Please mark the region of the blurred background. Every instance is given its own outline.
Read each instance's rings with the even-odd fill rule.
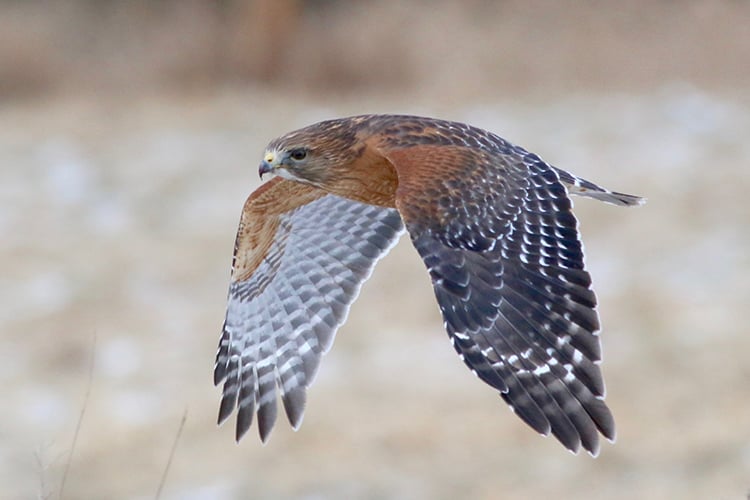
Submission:
[[[534,498],[744,498],[750,490],[750,331],[742,315],[750,303],[750,92],[750,3],[742,1],[531,2],[506,0],[349,2],[330,0],[4,1],[0,1],[0,379],[4,389],[0,425],[0,498],[154,498],[164,475],[183,415],[187,416],[160,496],[167,499]],[[370,112],[413,113],[469,122],[497,133],[537,153],[558,166],[613,189],[648,197],[646,207],[623,209],[582,199],[576,205],[602,315],[607,398],[618,424],[617,444],[604,443],[599,458],[569,454],[553,438],[540,438],[513,415],[493,391],[476,380],[457,358],[444,332],[423,265],[406,238],[381,262],[350,313],[310,392],[304,425],[295,434],[281,418],[267,446],[261,446],[254,429],[236,446],[231,424],[215,427],[220,391],[212,386],[212,367],[224,310],[234,233],[244,199],[258,184],[257,165],[265,143],[277,135],[321,119]]]

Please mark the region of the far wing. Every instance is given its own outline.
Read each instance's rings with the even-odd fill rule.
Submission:
[[[534,155],[496,138],[485,136],[475,141],[479,147],[423,145],[384,151],[398,172],[399,182],[396,201],[411,239],[427,266],[451,341],[464,362],[485,382],[497,389],[516,413],[535,430],[545,435],[551,432],[569,449],[575,452],[582,446],[594,455],[599,451],[598,432],[611,439],[614,435],[614,421],[603,400],[604,386],[598,363],[600,359],[599,323],[589,274],[584,269],[583,254],[569,198],[556,172]]]
[[[376,261],[394,245],[402,230],[402,222],[396,210],[356,202],[328,194],[317,188],[275,177],[253,193],[245,204],[236,240],[227,311],[214,369],[214,384],[224,382],[223,395],[218,418],[221,424],[237,406],[236,439],[240,439],[247,431],[257,410],[260,438],[266,440],[276,420],[276,387],[280,392],[287,416],[294,429],[301,425],[307,389],[315,376],[321,357],[331,346],[336,331],[343,322],[364,281],[369,277]]]

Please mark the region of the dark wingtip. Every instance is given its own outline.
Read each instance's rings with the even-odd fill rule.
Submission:
[[[230,415],[234,409],[236,396],[236,394],[234,398],[229,396],[227,393],[222,398],[220,405],[217,421],[217,425],[221,425]]]
[[[259,434],[261,442],[264,446],[267,442],[270,436],[271,432],[273,428],[273,423],[269,426],[265,427],[259,424]]]
[[[306,404],[306,393],[304,387],[297,387],[283,395],[282,400],[287,417],[294,430],[298,429],[302,422],[304,411]]]
[[[247,407],[239,407],[237,414],[235,433],[235,437],[236,443],[240,441],[248,431],[252,424],[255,408],[254,401],[251,400]]]
[[[525,409],[519,409],[519,407],[511,398],[510,393],[502,393],[501,391],[500,395],[513,412],[523,421],[535,431],[544,436],[548,436],[551,431],[551,425],[548,419],[534,401],[526,396]]]
[[[270,402],[259,406],[257,414],[258,428],[261,441],[264,445],[266,443],[275,423],[277,416],[277,408],[275,399]]]
[[[220,384],[225,380],[227,372],[227,364],[221,364],[217,363],[214,368],[213,375],[213,380],[214,386],[218,386]]]
[[[598,457],[600,450],[599,440],[595,439],[592,443],[584,444],[584,449],[594,458]]]

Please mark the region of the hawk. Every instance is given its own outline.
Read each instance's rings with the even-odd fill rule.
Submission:
[[[641,197],[610,191],[546,163],[540,157],[488,131],[461,123],[414,116],[363,115],[320,122],[270,141],[259,168],[260,175],[277,174],[251,194],[244,205],[235,242],[226,314],[214,368],[214,385],[224,384],[218,419],[220,425],[237,408],[236,439],[241,440],[256,415],[261,440],[265,442],[277,419],[277,391],[292,427],[301,426],[307,390],[358,292],[377,262],[393,246],[405,228],[428,271],[449,338],[462,360],[481,380],[493,387],[522,420],[541,435],[553,434],[568,450],[599,453],[599,434],[614,441],[614,418],[604,401],[605,387],[599,365],[601,360],[600,327],[590,275],[585,269],[583,251],[569,193],[624,206],[642,204]]]

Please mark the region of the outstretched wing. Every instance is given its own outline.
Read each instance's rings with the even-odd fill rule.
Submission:
[[[344,322],[350,305],[358,294],[361,285],[369,276],[376,261],[392,247],[402,230],[402,222],[396,210],[356,202],[328,194],[318,188],[274,177],[253,193],[245,204],[236,240],[227,311],[214,369],[214,384],[224,383],[218,421],[223,422],[237,406],[236,440],[247,432],[257,409],[259,431],[262,441],[266,440],[276,420],[277,386],[288,418],[295,430],[299,425],[303,414],[307,388],[313,380],[321,357],[331,346],[336,330]]]
[[[599,450],[598,432],[613,440],[615,431],[613,418],[603,400],[604,385],[598,363],[601,357],[596,299],[583,262],[583,253],[570,200],[557,172],[536,156],[484,131],[437,122],[429,124],[408,146],[408,138],[381,142],[381,150],[396,168],[399,178],[396,202],[412,241],[428,268],[447,331],[458,354],[478,377],[499,391],[504,399],[529,426],[545,436],[551,432],[569,449],[576,452],[581,446],[595,455]]]

